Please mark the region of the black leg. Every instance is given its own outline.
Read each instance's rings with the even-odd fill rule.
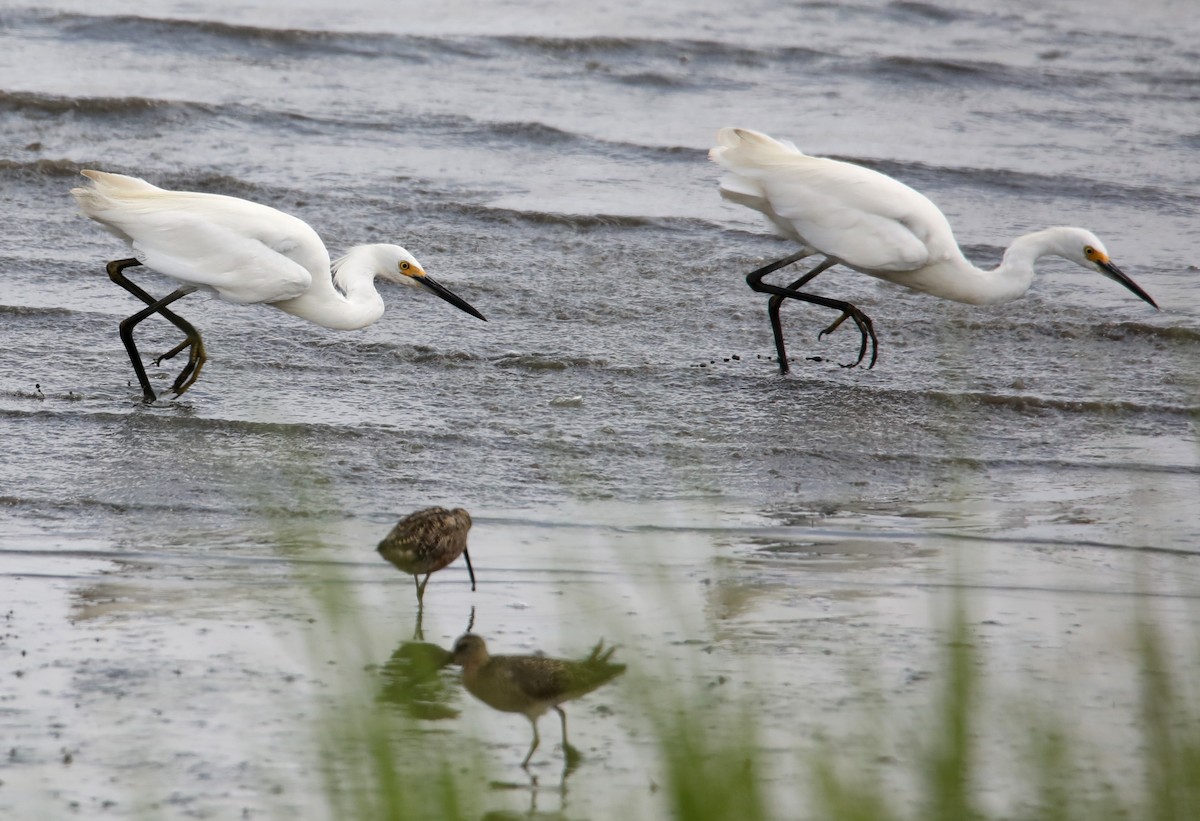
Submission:
[[[746,276],[746,282],[751,289],[762,293],[762,278],[766,275],[809,256],[810,252],[805,249],[755,270]],[[782,301],[782,297],[773,297],[769,305],[769,314],[771,321],[781,373],[787,373],[789,369],[776,300]]]
[[[753,271],[746,276],[747,284],[754,290],[758,291],[762,278],[766,275],[811,255],[813,253],[806,249],[802,250],[782,259],[776,261]]]
[[[143,320],[155,313],[159,313],[164,307],[196,290],[195,286],[183,286],[162,299],[152,303],[140,311],[122,321],[119,326],[119,334],[126,348],[144,394],[144,400],[148,403],[152,403],[157,398],[150,385],[133,339],[133,330]]]
[[[186,348],[190,348],[189,361],[176,379],[172,389],[177,396],[187,390],[196,380],[207,358],[202,339],[197,330],[186,320],[166,308],[160,308],[158,313],[185,333],[186,339],[172,350],[153,360],[157,366],[164,360],[172,358]],[[107,266],[107,271],[111,279],[148,305],[154,305],[157,301],[154,297],[124,276],[124,270],[142,264],[133,258],[110,261]]]
[[[463,555],[467,563],[471,584],[472,593],[476,590],[476,584],[472,566],[468,550],[464,547]]]
[[[783,337],[780,315],[780,310],[784,297],[778,294],[773,294],[769,301],[768,310],[777,350],[777,354],[781,369],[781,373],[787,373],[790,369]],[[801,287],[823,271],[836,264],[835,260],[826,257],[824,261],[788,286],[787,290],[794,291]]]
[[[790,298],[843,311],[842,316],[819,334],[819,338],[835,329],[848,318],[853,319],[861,334],[860,352],[855,362],[843,365],[843,367],[856,367],[865,358],[868,339],[871,343],[872,353],[868,368],[873,368],[877,358],[877,341],[871,319],[857,307],[847,302],[804,293],[796,290],[816,276],[836,263],[835,259],[827,258],[787,288],[776,286],[761,281],[763,276],[808,255],[806,250],[792,256],[763,267],[747,275],[747,283],[753,290],[772,295],[768,308],[777,350],[781,373],[787,373],[789,369],[783,338],[779,310],[784,298]]]
[[[164,360],[172,358],[186,347],[190,349],[188,362],[180,372],[172,386],[173,391],[177,397],[190,388],[198,378],[201,370],[207,359],[206,350],[200,336],[197,332],[195,337],[187,339],[168,352],[153,360],[157,366]]]

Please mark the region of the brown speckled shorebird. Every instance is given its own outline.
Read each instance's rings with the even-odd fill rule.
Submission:
[[[521,766],[526,769],[540,741],[537,726],[537,719],[552,707],[561,717],[564,755],[569,769],[578,754],[568,745],[566,715],[560,704],[591,692],[624,672],[626,665],[609,662],[616,647],[605,649],[601,640],[586,658],[582,660],[565,660],[529,655],[518,656],[490,655],[481,636],[469,633],[457,639],[452,662],[462,666],[464,686],[475,697],[497,710],[524,714],[530,721],[534,732],[532,744]]]
[[[418,604],[422,603],[424,590],[431,574],[449,565],[461,554],[466,560],[471,582],[471,590],[475,591],[475,579],[467,548],[467,535],[472,523],[470,515],[462,508],[449,510],[438,506],[416,511],[401,519],[378,545],[377,549],[381,556],[403,572],[413,575],[417,588]],[[424,580],[417,581],[420,574],[425,576]]]

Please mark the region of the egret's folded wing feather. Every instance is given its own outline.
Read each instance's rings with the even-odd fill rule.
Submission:
[[[774,212],[791,225],[806,244],[853,267],[870,271],[909,271],[925,266],[931,259],[926,237],[917,235],[910,227],[934,216],[944,222],[944,218],[931,203],[903,183],[861,167],[835,161],[806,157],[792,166],[775,169],[759,181]],[[919,210],[923,219],[916,219]]]
[[[776,213],[766,193],[758,183],[747,178],[731,173],[722,178],[719,188],[720,195],[725,199],[760,212],[770,221],[779,235],[807,244],[803,237],[798,234],[793,223]]]
[[[139,261],[151,268],[181,281],[212,288],[225,301],[244,304],[279,301],[297,297],[306,292],[312,283],[312,277],[308,270],[285,255],[287,248],[271,248],[260,240],[246,237],[215,224],[179,211],[172,211],[140,229],[132,244]]]
[[[941,212],[925,197],[897,180],[863,167],[826,158],[806,156],[792,144],[747,129],[725,128],[718,131],[718,145],[710,151],[710,158],[729,172],[721,183],[721,196],[762,212],[785,234],[825,255],[865,271],[898,272],[919,269],[931,260],[930,237],[910,226],[943,225],[946,237],[953,235]]]
[[[733,173],[728,173],[720,180],[719,191],[722,197],[730,201],[761,211],[768,206],[765,193],[758,183]]]
[[[71,189],[83,213],[132,245],[142,263],[181,281],[213,289],[222,298],[235,303],[276,302],[304,295],[312,283],[312,271],[329,271],[329,256],[315,230],[299,219],[270,207],[222,195],[164,190],[135,177],[85,169],[83,174],[93,181],[91,186]]]

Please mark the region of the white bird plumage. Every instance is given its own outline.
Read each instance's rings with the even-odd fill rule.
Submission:
[[[728,172],[719,185],[722,197],[763,213],[780,233],[802,245],[799,252],[750,273],[746,279],[752,289],[772,295],[768,306],[782,373],[789,370],[778,313],[784,298],[794,298],[843,311],[840,317],[819,335],[830,333],[848,318],[853,320],[861,332],[860,353],[850,367],[862,363],[869,339],[873,351],[868,368],[876,362],[877,342],[870,318],[852,304],[796,290],[821,272],[838,263],[863,273],[945,299],[976,305],[998,305],[1020,298],[1031,287],[1036,259],[1049,255],[1060,256],[1114,280],[1157,309],[1155,301],[1111,262],[1107,250],[1096,236],[1082,228],[1056,227],[1021,236],[1008,247],[998,268],[983,271],[965,259],[943,214],[928,198],[896,179],[852,163],[806,155],[792,144],[749,129],[722,128],[708,157]],[[762,281],[763,276],[813,254],[825,259],[785,289]]]
[[[121,335],[148,403],[156,399],[132,339],[133,328],[150,314],[159,313],[181,329],[187,337],[180,345],[157,359],[156,364],[190,348],[189,361],[172,386],[177,396],[193,385],[207,357],[199,332],[167,308],[170,303],[197,290],[206,289],[223,300],[238,304],[265,304],[331,329],[348,330],[369,326],[383,316],[384,303],[374,285],[375,278],[421,287],[482,320],[483,315],[428,275],[411,253],[397,245],[376,244],[356,246],[333,263],[319,235],[303,220],[265,205],[226,195],[165,190],[135,177],[84,169],[92,185],[71,190],[82,212],[131,246],[136,257],[108,263],[109,276],[148,305],[121,323]],[[124,270],[139,263],[181,282],[181,287],[163,299],[156,299],[126,278]]]

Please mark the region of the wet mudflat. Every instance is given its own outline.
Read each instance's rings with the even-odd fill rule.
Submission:
[[[449,733],[464,760],[487,759],[485,802],[498,809],[563,809],[575,817],[604,816],[616,803],[644,816],[664,814],[660,752],[647,720],[660,694],[677,690],[721,710],[749,701],[756,706],[771,767],[770,793],[792,813],[807,809],[802,779],[819,744],[830,739],[904,784],[920,727],[945,679],[940,655],[947,613],[956,592],[962,595],[985,674],[990,722],[980,746],[998,766],[992,786],[997,806],[1005,806],[1025,751],[1004,715],[1046,709],[1078,721],[1118,774],[1135,776],[1137,727],[1137,619],[1149,613],[1187,660],[1196,624],[1190,561],[1174,555],[1129,556],[1106,546],[1031,545],[976,537],[949,512],[910,511],[906,518],[854,510],[782,524],[708,506],[590,504],[535,521],[512,511],[478,519],[473,540],[480,586],[472,595],[462,565],[442,570],[430,583],[420,621],[424,640],[448,649],[467,627],[486,637],[493,652],[583,655],[601,637],[613,642],[633,673],[568,706],[572,741],[584,758],[561,792],[557,716],[542,720],[542,745],[531,765],[538,789],[518,766],[529,744],[528,725],[519,715],[497,713],[468,696],[448,670],[414,726],[421,733]],[[307,533],[274,559],[240,548],[186,561],[160,551],[134,551],[108,562],[85,550],[7,556],[14,571],[5,578],[5,647],[13,667],[5,684],[8,805],[17,815],[74,808],[115,817],[185,813],[214,818],[233,813],[324,815],[320,728],[351,680],[384,711],[411,707],[389,675],[393,657],[412,640],[418,614],[411,580],[377,559],[364,539],[379,526],[363,520],[314,541]],[[892,733],[882,739],[866,718],[882,709]]]

